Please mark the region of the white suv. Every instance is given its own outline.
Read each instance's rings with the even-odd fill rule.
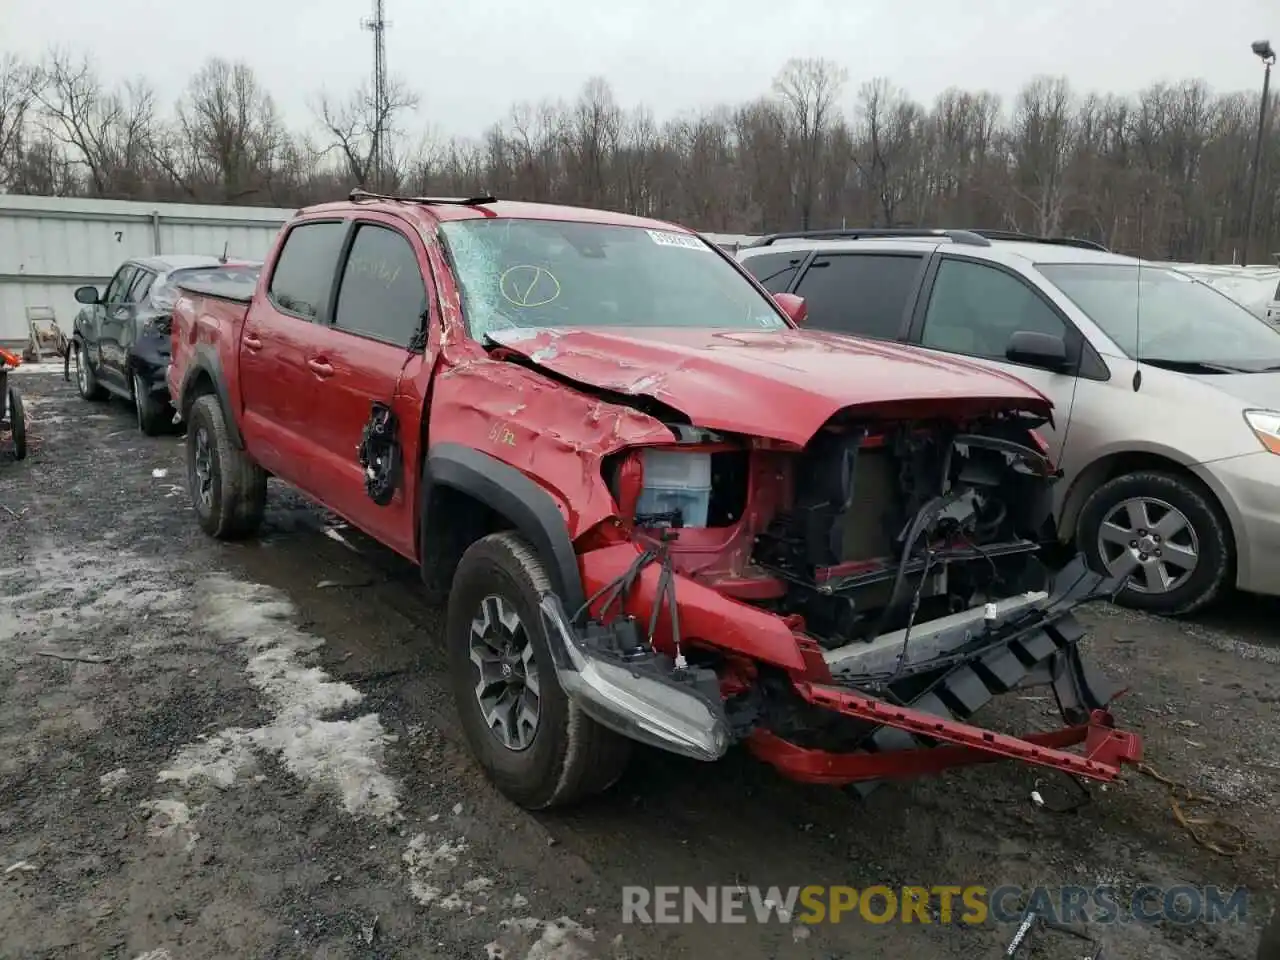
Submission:
[[[1131,606],[1172,615],[1198,610],[1232,587],[1280,596],[1280,332],[1215,289],[1165,265],[1146,264],[1085,241],[1042,239],[992,231],[936,230],[845,230],[773,235],[739,251],[738,259],[769,291],[804,297],[809,327],[864,337],[898,340],[1010,371],[1053,401],[1056,423],[1044,433],[1065,476],[1057,488],[1055,514],[1061,539],[1075,542],[1097,568],[1131,575],[1121,600]]]

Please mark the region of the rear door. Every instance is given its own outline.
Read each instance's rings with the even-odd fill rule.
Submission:
[[[94,307],[96,326],[96,352],[93,356],[96,376],[103,385],[118,391],[126,390],[128,386],[120,356],[124,328],[130,316],[129,291],[138,274],[136,264],[126,263],[117,272],[107,287],[102,304]]]
[[[287,230],[271,268],[265,297],[255,297],[243,323],[239,351],[239,386],[243,405],[242,432],[257,461],[272,473],[313,495],[318,491],[312,467],[322,440],[316,433],[325,429],[313,412],[321,382],[306,363],[330,313],[335,277],[349,222],[341,219],[295,221]]]
[[[314,382],[313,433],[320,450],[316,470],[322,478],[326,504],[361,529],[407,556],[414,556],[412,468],[419,458],[420,415],[439,337],[423,338],[421,332],[430,329],[430,287],[420,266],[427,257],[418,233],[392,217],[369,215],[358,220],[349,239],[330,324],[318,329],[305,359]],[[391,408],[398,422],[397,439],[402,451],[401,482],[391,502],[382,507],[371,500],[357,452],[375,404]]]
[[[1061,462],[1065,438],[1075,396],[1076,378],[1075,372],[1056,372],[1008,361],[1005,354],[1014,331],[1040,332],[1064,338],[1069,359],[1088,375],[1098,366],[1105,380],[1105,368],[1084,342],[1084,338],[1069,320],[1031,282],[1002,265],[943,253],[930,271],[924,293],[912,323],[911,338],[925,348],[976,360],[1017,377],[1045,394],[1054,404],[1054,426],[1041,429],[1056,462]]]
[[[871,338],[897,340],[906,335],[914,302],[925,270],[929,250],[818,254],[812,258],[792,291],[805,299],[808,312],[805,325],[810,328]],[[779,264],[779,269],[788,270],[787,264]]]

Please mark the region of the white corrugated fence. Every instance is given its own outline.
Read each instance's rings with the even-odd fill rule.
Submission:
[[[195,254],[220,255],[225,249],[231,257],[264,258],[282,223],[295,214],[293,209],[185,204],[160,204],[130,201],[0,195],[0,343],[21,344],[28,338],[28,308],[51,307],[62,331],[69,332],[79,307],[73,296],[75,288],[89,283],[103,287],[125,259],[163,254]]]

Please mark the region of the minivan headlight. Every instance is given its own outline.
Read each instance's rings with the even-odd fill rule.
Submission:
[[[1268,410],[1246,410],[1243,415],[1247,423],[1266,450],[1274,454],[1280,454],[1280,412]]]

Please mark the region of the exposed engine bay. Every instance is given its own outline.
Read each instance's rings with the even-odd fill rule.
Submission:
[[[973,426],[963,434],[950,424],[859,425],[838,433],[822,433],[801,457],[796,469],[795,508],[778,516],[759,536],[753,556],[756,563],[786,580],[790,587],[783,605],[804,615],[810,633],[828,648],[855,640],[870,641],[887,632],[1044,587],[1046,571],[1034,557],[1051,521],[1051,465],[1025,423],[1010,418]]]
[[[869,643],[887,633],[1046,588],[1047,572],[1036,556],[1042,541],[1051,534],[1051,486],[1056,474],[1033,430],[1045,421],[1022,414],[1005,414],[962,426],[946,421],[851,422],[823,430],[798,454],[738,447],[724,438],[693,431],[684,446],[615,460],[609,485],[626,517],[641,531],[664,530],[676,569],[718,587],[729,581],[742,593],[780,614],[803,616],[807,633],[829,650],[857,641]],[[750,546],[726,532],[745,526]]]

